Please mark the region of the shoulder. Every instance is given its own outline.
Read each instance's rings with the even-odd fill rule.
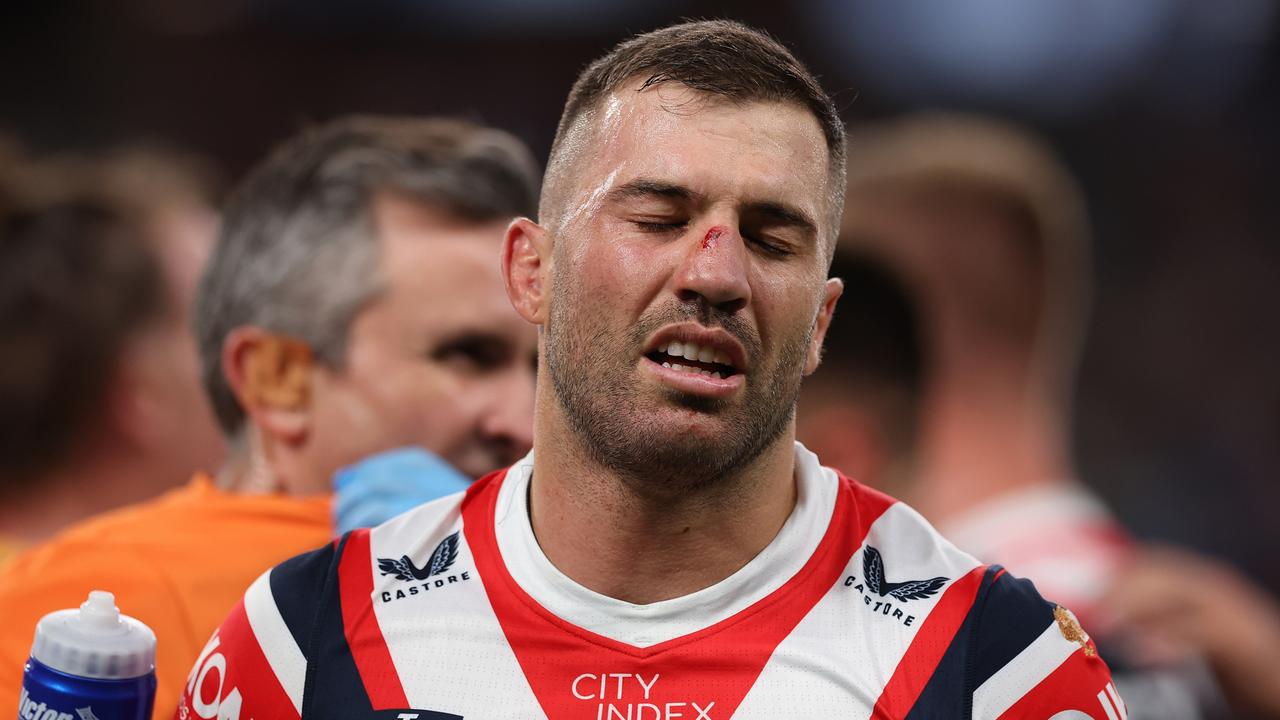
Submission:
[[[1050,717],[1062,711],[1079,711],[1096,718],[1124,717],[1125,711],[1106,665],[1072,613],[1044,599],[1029,580],[1016,578],[999,566],[987,566],[954,545],[908,505],[841,476],[842,491],[851,502],[863,540],[845,585],[852,584],[873,609],[909,608],[920,619],[893,681],[886,688],[881,702],[908,717],[930,717],[961,702],[971,702],[972,718]]]
[[[925,574],[946,578],[949,584],[973,573],[971,583],[975,583],[985,567],[979,560],[955,546],[910,506],[884,493],[861,484],[836,472],[841,493],[847,497],[851,511],[845,524],[852,525],[851,531],[862,538],[862,553],[864,562],[881,562],[915,576]]]
[[[208,640],[192,667],[179,701],[179,717],[300,717],[310,648],[317,615],[324,602],[326,586],[332,583],[333,570],[348,539],[342,538],[321,548],[297,556],[269,570],[253,582],[240,601]]]
[[[90,561],[96,548],[89,544],[62,542],[55,547],[42,547],[17,558],[0,573],[0,613],[4,618],[4,631],[0,633],[0,667],[19,669],[17,673],[0,673],[0,705],[16,706],[22,677],[21,669],[30,651],[36,624],[45,615],[53,611],[78,607],[92,589],[111,590],[122,611],[143,621],[161,637],[172,637],[173,652],[192,652],[190,646],[182,643],[190,630],[184,610],[164,577],[145,556],[111,551],[103,562]]]
[[[171,490],[157,497],[135,504],[107,511],[81,520],[63,528],[48,540],[21,550],[12,557],[13,562],[4,569],[11,570],[15,563],[28,565],[39,562],[51,555],[65,556],[69,549],[94,545],[104,548],[114,548],[149,541],[159,545],[164,541],[155,539],[153,530],[158,526],[175,524],[171,505],[190,494],[191,485]]]
[[[1110,672],[1092,640],[1071,611],[1044,599],[1028,579],[1016,578],[997,566],[990,568],[975,620],[969,671],[974,718],[1045,717],[1068,711],[1084,712],[1093,717],[1123,717],[1128,713],[1112,682]]]
[[[447,538],[446,528],[457,520],[462,494],[427,503],[374,528],[353,531],[320,548],[286,560],[258,578],[209,641],[190,672],[179,706],[180,717],[272,717],[279,718],[300,717],[308,693],[308,676],[320,673],[327,664],[337,663],[349,671],[352,661],[347,624],[353,611],[359,620],[361,604],[369,602],[373,579],[383,560],[392,563],[417,554],[412,548],[431,544],[434,548]],[[348,701],[359,703],[361,684],[352,673],[337,673],[350,680],[342,686]],[[388,553],[391,548],[400,550],[400,554]]]
[[[91,589],[110,590],[125,613],[139,618],[153,628],[184,636],[187,628],[179,601],[163,568],[146,553],[128,546],[102,546],[75,538],[61,538],[26,552],[8,564],[0,574],[0,610],[11,627],[17,627],[23,637],[21,641],[29,646],[36,621],[48,612],[80,606]]]

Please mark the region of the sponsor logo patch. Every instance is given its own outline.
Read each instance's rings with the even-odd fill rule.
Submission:
[[[377,562],[381,575],[394,577],[399,580],[410,584],[406,587],[399,587],[393,590],[384,590],[380,595],[382,602],[389,602],[423,594],[433,589],[471,580],[470,571],[448,574],[457,559],[460,539],[459,532],[454,532],[442,540],[434,550],[423,567],[418,568],[407,554],[397,559],[389,558],[378,558]],[[423,718],[433,717],[424,715]]]
[[[912,626],[917,617],[904,610],[908,602],[932,597],[948,582],[949,578],[940,576],[927,579],[890,582],[886,579],[885,563],[882,554],[875,548],[869,545],[864,548],[863,565],[863,581],[859,582],[856,576],[850,575],[845,578],[844,585],[861,593],[864,604],[876,613],[896,619],[906,626]]]
[[[459,538],[459,532],[455,532],[442,540],[433,552],[426,565],[420,570],[406,554],[399,559],[379,558],[378,565],[382,575],[393,575],[398,579],[409,582],[425,580],[430,577],[442,574],[452,567],[457,558]]]

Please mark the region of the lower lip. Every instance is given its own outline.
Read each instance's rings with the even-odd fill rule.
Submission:
[[[652,373],[662,382],[674,388],[688,393],[710,398],[726,398],[737,392],[744,385],[744,375],[738,372],[726,378],[719,378],[677,370],[662,365],[646,357],[642,357],[641,365],[648,371]]]

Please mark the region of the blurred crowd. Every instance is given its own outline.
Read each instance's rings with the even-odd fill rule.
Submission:
[[[443,118],[346,115],[284,136],[233,184],[214,160],[183,149],[152,145],[33,149],[17,134],[0,137],[0,613],[0,708],[14,707],[35,622],[47,612],[77,605],[92,588],[112,589],[124,611],[149,623],[159,636],[157,717],[167,717],[205,640],[259,572],[354,527],[368,527],[516,461],[531,448],[537,333],[512,311],[498,269],[500,240],[512,218],[536,216],[541,164],[520,139],[496,126]],[[830,274],[845,280],[819,371],[805,380],[797,413],[799,439],[834,468],[908,502],[964,550],[1034,580],[1045,596],[1072,608],[1100,644],[1134,718],[1280,718],[1280,605],[1263,582],[1204,552],[1144,540],[1155,533],[1127,528],[1076,461],[1076,380],[1089,333],[1097,251],[1085,189],[1045,137],[996,114],[904,112],[875,123],[850,118],[849,182],[842,231]]]

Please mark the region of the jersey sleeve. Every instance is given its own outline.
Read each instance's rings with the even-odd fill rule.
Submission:
[[[1040,597],[1031,582],[1000,571],[988,588],[978,620],[971,665],[972,717],[976,720],[1011,720],[1017,718],[1049,718],[1107,720],[1124,720],[1128,710],[1115,688],[1109,670],[1093,642],[1071,612]]]
[[[174,715],[177,720],[249,720],[253,718],[300,718],[308,665],[308,641],[315,618],[318,597],[337,555],[333,544],[322,549],[290,559],[259,577],[209,640],[193,665]]]

